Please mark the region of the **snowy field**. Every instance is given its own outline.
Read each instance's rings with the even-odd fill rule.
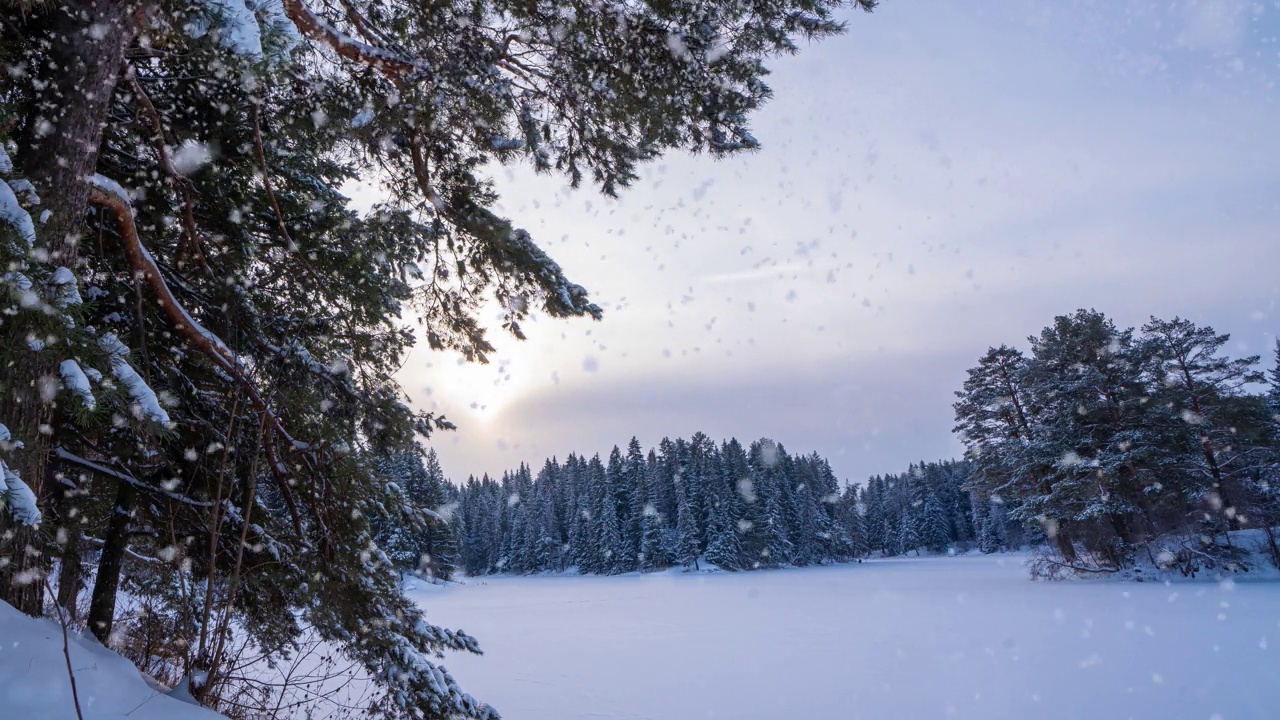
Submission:
[[[749,720],[895,718],[1275,719],[1280,717],[1280,583],[1272,581],[1142,583],[1097,581],[1030,582],[1020,555],[882,560],[841,566],[763,572],[605,577],[504,577],[467,580],[465,585],[419,587],[410,591],[435,622],[474,633],[486,651],[485,657],[450,656],[445,663],[468,691],[494,705],[508,720]]]

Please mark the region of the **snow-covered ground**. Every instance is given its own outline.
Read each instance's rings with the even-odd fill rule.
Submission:
[[[1019,555],[881,560],[841,566],[763,572],[602,577],[547,576],[468,579],[464,585],[425,586],[410,590],[435,622],[474,633],[486,651],[485,657],[450,656],[445,663],[468,691],[490,703],[511,720],[627,720],[927,718],[1242,719],[1280,718],[1280,582],[1266,581],[1142,583],[1101,581],[1031,582]]]
[[[28,618],[4,602],[0,602],[0,720],[77,720],[63,648],[62,628],[55,620]],[[88,637],[71,634],[68,643],[80,706],[86,720],[221,720],[223,716],[161,694],[148,685],[130,662]]]

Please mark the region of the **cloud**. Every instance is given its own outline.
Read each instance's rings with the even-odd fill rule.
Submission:
[[[1198,50],[1229,51],[1237,49],[1243,41],[1251,13],[1249,0],[1184,0],[1181,9],[1181,28],[1177,42],[1184,47]]]

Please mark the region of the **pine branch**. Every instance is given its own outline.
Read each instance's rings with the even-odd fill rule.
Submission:
[[[246,373],[243,361],[216,336],[198,323],[177,300],[163,278],[154,259],[142,244],[135,225],[132,207],[122,194],[110,190],[106,182],[91,182],[90,202],[112,213],[118,222],[127,257],[137,274],[147,281],[161,308],[184,338],[228,374],[248,397],[255,410],[264,417],[264,424],[270,431],[264,439],[264,448],[277,480],[277,486],[289,510],[295,531],[301,540],[304,536],[299,513],[288,479],[291,474],[279,457],[275,440],[281,440],[295,448],[305,447],[290,436],[279,418]]]

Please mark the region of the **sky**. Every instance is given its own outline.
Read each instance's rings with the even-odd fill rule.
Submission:
[[[1104,312],[1124,328],[1178,315],[1232,334],[1231,353],[1270,356],[1280,321],[1280,2],[1265,0],[944,2],[885,0],[873,15],[850,11],[848,32],[771,63],[774,98],[753,120],[761,151],[722,160],[673,153],[643,169],[641,180],[616,200],[519,167],[495,168],[502,212],[524,227],[607,312],[602,322],[540,318],[526,324],[524,343],[504,337],[491,314],[496,352],[490,365],[467,365],[455,354],[416,350],[399,376],[416,407],[443,413],[459,427],[431,438],[447,475],[456,481],[572,453],[602,454],[636,436],[644,446],[700,430],[715,439],[772,437],[792,452],[819,452],[847,482],[905,469],[910,462],[960,456],[951,405],[969,367],[991,345],[1020,345],[1059,315],[1087,306]]]

